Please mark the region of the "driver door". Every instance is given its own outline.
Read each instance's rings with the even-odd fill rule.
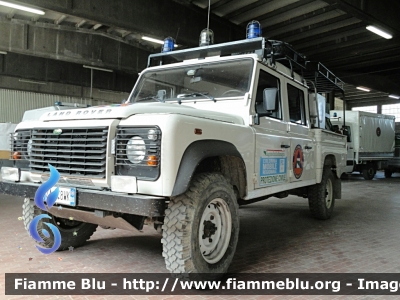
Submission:
[[[276,110],[267,116],[259,117],[259,124],[255,124],[254,127],[256,134],[255,159],[254,163],[257,179],[254,188],[257,189],[274,186],[282,185],[288,182],[288,151],[290,147],[290,140],[287,131],[287,126],[283,121],[281,90],[281,79],[278,74],[274,75],[261,68],[260,67],[258,81],[255,94],[255,109],[258,114],[268,112],[264,111],[263,102],[263,94],[265,89],[278,88],[278,93],[276,99]]]

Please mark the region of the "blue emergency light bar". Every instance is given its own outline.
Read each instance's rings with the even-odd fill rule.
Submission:
[[[290,69],[292,78],[294,71],[302,75],[304,79],[313,81],[318,91],[324,93],[328,93],[333,91],[344,92],[344,83],[324,66],[320,63],[307,61],[305,56],[295,51],[290,44],[280,41],[272,40],[268,40],[262,37],[256,37],[249,39],[219,44],[210,45],[193,48],[167,52],[158,53],[149,55],[148,60],[148,67],[157,66],[180,62],[187,60],[200,59],[213,56],[229,56],[252,53],[256,54],[261,62],[268,60],[270,64],[275,65],[277,61]],[[251,32],[252,37],[257,31],[257,24],[253,23],[249,24],[253,26]]]

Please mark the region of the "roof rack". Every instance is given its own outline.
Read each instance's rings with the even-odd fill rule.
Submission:
[[[315,85],[318,92],[328,93],[334,91],[344,93],[344,83],[321,63],[315,62],[307,61],[305,56],[295,51],[290,44],[280,41],[272,40],[268,40],[260,36],[259,38],[249,39],[225,43],[193,48],[162,53],[150,54],[148,60],[148,67],[153,66],[169,64],[191,59],[199,59],[212,56],[229,56],[243,54],[253,53],[257,54],[261,61],[265,60],[269,60],[273,65],[279,62],[291,69],[291,77],[293,77],[293,72],[297,72],[301,74],[305,80],[311,80]]]

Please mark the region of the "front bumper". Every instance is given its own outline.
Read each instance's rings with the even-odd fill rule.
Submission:
[[[141,195],[137,194],[133,195],[122,194],[106,191],[100,191],[78,188],[76,198],[77,204],[75,208],[82,208],[107,211],[113,212],[130,214],[149,217],[155,217],[164,216],[166,202],[166,198],[153,196]],[[27,198],[34,198],[36,191],[40,185],[38,184],[17,183],[13,182],[0,181],[0,194],[12,195]]]

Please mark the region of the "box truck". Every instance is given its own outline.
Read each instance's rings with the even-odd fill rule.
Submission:
[[[395,129],[395,116],[358,111],[345,111],[345,114],[340,110],[331,112],[331,121],[332,125],[339,129],[343,130],[343,133],[347,135],[348,148],[347,159],[347,166],[345,170],[347,173],[360,172],[365,179],[369,180],[373,179],[378,169],[385,169],[388,165],[388,161],[394,157]]]

